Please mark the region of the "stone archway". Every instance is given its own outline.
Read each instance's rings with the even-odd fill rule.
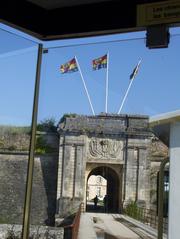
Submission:
[[[103,165],[91,164],[87,166],[87,170],[86,189],[86,200],[87,198],[87,189],[88,179],[93,175],[97,176],[101,176],[107,180],[106,192],[107,198],[107,203],[105,207],[103,204],[103,208],[98,207],[97,211],[101,212],[114,213],[118,213],[121,211],[122,203],[122,174],[121,172],[122,166],[116,165]],[[95,211],[91,209],[93,208],[91,207],[87,207],[87,199],[86,202],[86,210],[89,211]]]

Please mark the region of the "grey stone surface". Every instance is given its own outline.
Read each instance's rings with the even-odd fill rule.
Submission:
[[[38,226],[31,226],[29,235],[30,235],[32,239],[36,239],[37,238],[41,239],[48,238],[59,239],[63,239],[64,237],[64,229],[60,227],[56,227]],[[20,225],[1,224],[0,224],[0,238],[3,239],[7,239],[8,236],[11,236],[11,238],[21,238],[22,226]]]
[[[148,116],[136,115],[128,115],[104,114],[100,114],[102,115],[94,116],[78,116],[80,115],[66,117],[60,122],[59,127],[59,132],[75,132],[90,133],[94,133],[101,134],[99,133],[112,134],[119,134],[126,131],[127,127],[128,127],[131,132],[138,130],[143,132],[144,129],[145,133],[148,129]]]
[[[21,223],[22,221],[24,199],[27,169],[28,155],[8,154],[0,154],[0,223]],[[35,157],[34,164],[33,189],[32,197],[31,216],[31,224],[44,224],[53,225],[55,219],[56,199],[57,167],[58,159],[57,155],[46,155],[42,156]]]
[[[29,151],[30,141],[30,133],[21,133],[21,131],[17,133],[11,132],[12,130],[11,128],[11,130],[3,132],[5,131],[0,132],[0,152],[27,152]],[[37,131],[36,136],[36,138],[41,137],[46,143],[46,144],[57,152],[58,150],[59,138],[59,134],[55,132],[45,132]],[[1,131],[3,127],[0,127],[0,129]]]
[[[19,151],[28,151],[30,142],[30,136],[29,134],[21,133],[13,133],[7,132],[9,133],[3,132],[1,132],[0,135],[0,151],[5,150],[14,151],[18,150]]]

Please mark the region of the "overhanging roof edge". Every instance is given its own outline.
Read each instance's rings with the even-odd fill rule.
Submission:
[[[167,124],[173,123],[179,121],[180,121],[180,110],[178,110],[174,111],[165,113],[150,117],[149,122],[150,126],[154,126],[158,125]]]

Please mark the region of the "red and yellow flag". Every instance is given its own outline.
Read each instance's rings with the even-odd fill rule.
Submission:
[[[72,59],[66,63],[61,65],[60,68],[60,70],[62,74],[66,73],[70,73],[78,71],[78,67],[76,61],[76,59],[74,58]]]
[[[107,54],[103,56],[93,60],[92,63],[93,70],[98,70],[102,68],[107,68]]]

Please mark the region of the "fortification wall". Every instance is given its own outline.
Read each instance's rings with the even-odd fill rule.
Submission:
[[[21,153],[2,153],[1,151],[0,156],[0,223],[22,224],[23,207],[25,192],[26,177],[27,171],[28,155]],[[32,197],[31,218],[31,224],[42,224],[53,225],[55,220],[56,200],[56,195],[58,159],[58,154],[52,154],[50,155],[40,155],[35,157],[34,164],[33,189]]]
[[[0,148],[1,150],[12,151],[18,150],[19,151],[28,151],[30,142],[30,135],[25,133],[15,133],[5,132],[1,132],[0,135]]]

